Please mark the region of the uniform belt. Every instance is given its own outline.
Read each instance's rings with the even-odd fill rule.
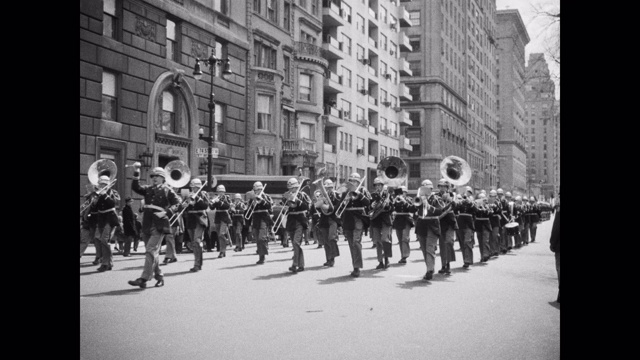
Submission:
[[[142,208],[148,209],[152,209],[161,211],[165,211],[165,209],[159,206],[153,205],[144,205],[144,207]]]
[[[356,211],[365,210],[365,208],[363,207],[349,207],[344,210],[351,211]]]
[[[268,212],[268,210],[254,210],[253,213],[259,213]]]
[[[290,215],[305,214],[306,212],[306,210],[303,211],[291,212],[288,213],[288,215]]]
[[[116,207],[105,210],[98,210],[98,213],[102,214],[106,213],[111,212],[111,211],[116,212],[115,208]]]
[[[244,214],[233,214],[234,217],[244,217]]]
[[[489,218],[477,217],[476,216],[476,220],[489,220]]]
[[[186,212],[192,214],[195,213],[205,213],[206,215],[206,210],[191,210],[189,211]]]
[[[228,214],[228,210],[214,210],[214,212],[227,212]]]
[[[465,215],[463,216],[468,216],[472,217],[472,214],[465,213],[461,213],[457,215],[461,216]]]
[[[411,213],[406,213],[402,212],[404,213],[395,213],[396,216],[403,215],[414,215]]]
[[[437,216],[428,216],[424,217],[419,217],[419,218],[424,220],[431,219],[439,219],[439,217]]]

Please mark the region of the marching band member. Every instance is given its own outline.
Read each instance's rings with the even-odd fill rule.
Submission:
[[[540,206],[536,203],[536,199],[533,195],[529,199],[529,207],[528,211],[529,217],[530,241],[532,243],[535,241],[538,223],[540,222],[541,212]]]
[[[322,265],[325,266],[332,267],[335,263],[335,257],[340,255],[337,243],[338,239],[337,229],[338,223],[343,222],[335,214],[340,202],[340,200],[334,190],[334,184],[329,178],[324,181],[324,187],[327,193],[328,199],[325,199],[328,203],[320,205],[321,212],[318,224],[318,237],[324,248],[327,261]]]
[[[391,226],[391,207],[390,194],[384,189],[384,184],[380,178],[376,177],[373,182],[374,190],[371,194],[372,199],[371,208],[372,213],[370,229],[372,240],[376,248],[377,256],[379,263],[376,269],[386,269],[389,265],[389,257],[392,257],[392,252],[390,236]],[[384,255],[384,264],[383,262]]]
[[[319,222],[321,214],[317,207],[314,206],[312,216],[312,228],[313,232],[314,244],[318,244],[317,248],[323,248],[323,242],[319,236],[318,227]],[[315,203],[321,200],[321,191],[317,189],[314,193],[314,203]]]
[[[416,196],[415,204],[417,208],[416,217],[416,234],[420,243],[420,247],[426,263],[427,271],[423,279],[428,280],[432,279],[435,265],[435,248],[440,235],[440,224],[438,216],[442,213],[442,204],[436,198],[432,192],[433,184],[429,179],[423,180]]]
[[[253,194],[249,204],[250,209],[255,202],[255,208],[251,217],[253,239],[257,242],[257,252],[259,256],[259,261],[255,264],[264,264],[265,255],[268,255],[268,239],[267,235],[273,222],[270,215],[272,211],[272,200],[270,196],[263,192],[259,199],[257,196],[263,190],[263,185],[260,181],[253,183]]]
[[[91,203],[83,213],[81,216],[81,232],[80,255],[81,258],[90,242],[93,242],[96,252],[93,265],[97,265],[100,264],[102,255],[100,243],[98,239],[94,236],[96,231],[97,225],[98,214],[96,207],[97,196],[95,196],[96,187],[92,185],[91,186],[93,190],[84,196],[85,201],[91,199]]]
[[[347,206],[342,214],[342,218],[343,232],[348,242],[354,270],[351,274],[352,277],[360,277],[360,268],[363,268],[362,249],[361,241],[364,228],[369,225],[369,219],[366,215],[366,209],[371,203],[365,188],[361,187],[357,193],[348,191],[344,192],[341,202],[349,196]],[[355,189],[360,184],[361,178],[356,171],[349,176],[348,181]]]
[[[450,261],[456,261],[454,247],[454,234],[458,227],[455,216],[452,212],[440,216],[440,230],[439,243],[442,268],[438,273],[450,274]],[[455,200],[449,190],[449,183],[444,179],[440,179],[438,185],[439,193],[436,195],[443,204],[452,203],[452,207],[455,203]]]
[[[518,226],[519,230],[515,237],[515,248],[520,248],[522,245],[522,234],[524,227],[524,218],[523,213],[524,215],[522,200],[522,196],[516,196],[515,200],[514,209],[514,220],[520,225]]]
[[[491,244],[491,256],[497,257],[500,252],[500,221],[502,217],[501,212],[501,204],[497,198],[497,191],[492,189],[489,193],[489,197],[488,204],[492,211],[492,214],[490,218],[492,233],[490,242]]]
[[[187,199],[187,205],[185,210],[186,214],[186,230],[191,241],[191,246],[194,256],[194,267],[189,270],[193,273],[201,270],[203,263],[203,248],[202,244],[205,231],[208,226],[208,220],[207,211],[210,202],[208,194],[204,191],[197,192],[202,186],[201,180],[197,178],[193,178],[190,183],[191,191]]]
[[[504,214],[506,218],[505,225],[510,222],[514,221],[515,216],[514,214],[515,210],[515,206],[512,195],[509,191],[504,194],[505,201],[504,202],[507,210]],[[506,248],[505,253],[512,250],[514,243],[513,235],[508,235],[506,226],[505,228],[504,226],[503,231],[505,238],[503,243]]]
[[[485,193],[480,193],[476,202],[476,216],[474,225],[478,240],[481,258],[480,262],[484,262],[488,261],[491,255],[490,239],[492,232],[492,228],[490,219],[492,211],[487,204],[487,199]]]
[[[180,231],[180,225],[181,219],[177,219],[170,227],[170,233],[166,235],[164,240],[166,245],[165,257],[160,265],[160,266],[170,264],[178,261],[176,256],[177,250],[176,243],[176,239],[179,235]],[[177,194],[179,193],[179,189],[172,186],[172,190]],[[182,209],[178,209],[177,213],[178,212]]]
[[[227,242],[226,238],[229,231],[228,227],[231,221],[229,214],[230,205],[231,201],[228,195],[226,195],[226,189],[224,185],[218,185],[216,189],[217,196],[210,200],[210,208],[215,211],[215,215],[213,227],[210,232],[210,237],[213,237],[212,233],[216,231],[217,237],[219,254],[218,258],[226,257],[226,250]]]
[[[237,193],[234,196],[234,201],[230,207],[230,212],[232,215],[232,225],[234,230],[235,238],[235,245],[234,252],[242,251],[244,247],[243,242],[243,230],[245,225],[245,221],[244,217],[247,207],[242,198],[241,194]]]
[[[457,212],[457,218],[458,230],[456,234],[458,238],[464,262],[463,268],[467,269],[473,262],[473,255],[474,235],[475,227],[474,222],[476,211],[476,206],[472,199],[473,191],[470,186],[466,186],[464,195],[462,195],[462,199],[455,207],[455,212]]]
[[[406,260],[410,255],[410,248],[409,244],[410,238],[410,229],[415,226],[413,217],[412,216],[417,210],[411,199],[407,197],[408,191],[407,186],[400,186],[399,188],[402,193],[397,195],[394,199],[392,208],[394,213],[393,226],[396,231],[396,235],[398,239],[401,255],[400,264],[406,264]]]
[[[153,277],[157,280],[156,287],[164,286],[164,277],[159,266],[159,253],[162,241],[165,236],[171,232],[169,219],[178,208],[180,203],[180,197],[165,183],[166,173],[162,167],[156,167],[150,173],[152,185],[139,185],[140,174],[139,169],[135,170],[133,175],[132,188],[133,191],[143,196],[145,203],[143,217],[142,237],[146,247],[144,269],[140,278],[127,282],[133,286],[146,287],[146,282]]]
[[[499,245],[501,254],[506,254],[511,248],[509,245],[509,240],[507,235],[505,226],[511,218],[511,213],[509,209],[508,201],[510,201],[511,194],[509,194],[509,200],[506,199],[503,189],[499,188],[497,191],[498,202],[500,203],[500,241]]]
[[[305,266],[303,249],[301,249],[303,233],[308,228],[308,220],[306,215],[311,200],[303,191],[298,191],[297,196],[295,193],[301,185],[296,178],[290,178],[287,183],[288,191],[283,195],[283,199],[289,207],[286,223],[286,230],[292,241],[293,251],[293,263],[289,270],[296,274],[299,271],[303,271]]]
[[[104,193],[98,196],[95,204],[95,208],[98,214],[97,223],[97,230],[95,236],[100,241],[101,253],[101,265],[97,270],[101,272],[112,270],[113,264],[113,255],[109,244],[114,235],[116,229],[120,224],[116,210],[116,207],[120,199],[118,192],[111,187]],[[102,189],[110,183],[110,177],[103,175],[99,177],[98,186],[98,190]]]
[[[524,245],[528,245],[529,243],[529,237],[530,217],[528,214],[530,205],[529,207],[528,199],[525,195],[522,198],[522,210],[523,214],[522,217],[523,223],[523,227],[521,231],[521,236]]]

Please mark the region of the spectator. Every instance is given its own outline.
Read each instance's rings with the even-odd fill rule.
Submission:
[[[127,257],[131,256],[130,253],[132,241],[138,237],[138,233],[135,222],[136,220],[132,207],[133,199],[128,195],[125,200],[125,205],[122,211],[122,224],[124,232],[124,252],[123,256]]]
[[[550,249],[555,255],[557,275],[558,275],[558,291],[557,302],[560,303],[560,209],[559,204],[556,209],[556,213],[554,219],[552,227],[550,242]],[[559,199],[559,192],[558,197]]]

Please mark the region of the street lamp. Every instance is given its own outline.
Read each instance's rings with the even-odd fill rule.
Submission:
[[[202,79],[203,74],[201,70],[200,62],[202,62],[209,66],[211,75],[210,86],[211,91],[208,106],[210,115],[209,120],[210,134],[208,137],[204,136],[204,129],[200,128],[199,131],[199,139],[207,142],[208,146],[207,182],[209,191],[213,191],[212,188],[213,181],[212,176],[212,164],[213,160],[212,150],[215,139],[215,128],[214,119],[215,105],[213,89],[213,79],[215,76],[215,72],[216,66],[224,65],[222,76],[225,78],[233,73],[230,69],[230,59],[219,59],[215,57],[212,49],[211,55],[207,58],[196,58],[193,74],[195,79],[198,81]]]

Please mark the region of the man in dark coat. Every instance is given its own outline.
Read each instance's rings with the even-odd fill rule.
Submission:
[[[132,241],[134,241],[138,236],[138,234],[135,222],[135,218],[134,213],[131,206],[134,200],[129,196],[125,198],[125,206],[122,210],[124,238],[125,237],[124,253],[123,256],[127,257],[131,256],[130,253]]]
[[[559,286],[558,284],[559,289],[557,298],[556,302],[560,303],[560,208],[559,205],[556,209],[556,211],[551,233],[550,244],[550,249],[555,255],[556,264],[556,268],[558,276]]]

